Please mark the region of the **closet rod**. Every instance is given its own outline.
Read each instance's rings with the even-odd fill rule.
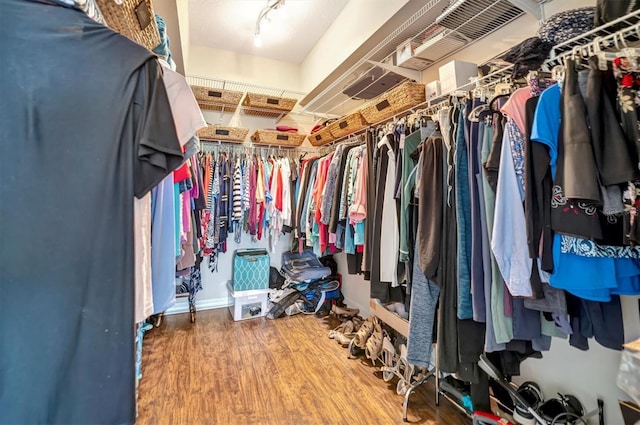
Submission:
[[[274,149],[289,152],[293,152],[298,151],[307,153],[311,152],[315,153],[318,149],[309,147],[299,146],[295,147],[275,145],[258,145],[251,143],[227,141],[223,140],[201,140],[203,151],[211,151],[227,149],[242,151],[249,151],[253,152],[257,150],[265,150]]]
[[[541,68],[548,70],[555,65],[563,65],[565,60],[570,57],[580,56],[582,57],[599,56],[610,60],[611,56],[606,54],[606,50],[614,49],[623,54],[614,54],[615,57],[624,55],[624,50],[630,47],[626,43],[637,43],[640,39],[640,22],[615,32],[604,36],[597,36],[592,40],[581,45],[573,46],[575,47],[545,61]]]
[[[434,105],[430,105],[430,101],[423,102],[410,108],[408,108],[398,113],[393,116],[368,125],[368,126],[362,129],[341,137],[323,146],[333,146],[342,142],[347,138],[362,134],[371,129],[376,127],[408,116],[412,114],[418,113],[426,115],[433,115],[441,109],[449,106],[449,102],[445,99]],[[460,93],[453,93],[447,97],[459,97]],[[427,107],[421,111],[420,107]],[[434,112],[428,113],[431,109]]]
[[[619,25],[624,23],[628,29],[640,20],[640,9],[639,9],[605,24],[557,45],[553,47],[550,54],[550,58],[552,59],[565,52],[570,51],[577,45],[585,44],[585,41],[589,42],[599,36],[606,36],[616,32],[613,29]]]

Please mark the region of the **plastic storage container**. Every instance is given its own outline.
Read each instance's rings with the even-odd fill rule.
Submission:
[[[447,94],[455,90],[471,83],[470,78],[478,76],[477,64],[473,63],[458,61],[454,60],[444,65],[439,68],[439,79],[442,94]]]
[[[233,300],[233,304],[228,308],[235,321],[238,321],[257,318],[265,316],[268,310],[268,289],[261,290],[239,291],[234,291],[234,285],[232,281],[228,281],[227,285],[229,293]]]

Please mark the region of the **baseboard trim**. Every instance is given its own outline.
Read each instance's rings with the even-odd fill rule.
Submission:
[[[196,311],[223,308],[233,305],[233,300],[229,298],[220,298],[216,299],[201,300],[196,301]],[[189,305],[187,299],[178,299],[175,305],[166,311],[165,312],[166,315],[178,314],[185,313],[189,313]]]

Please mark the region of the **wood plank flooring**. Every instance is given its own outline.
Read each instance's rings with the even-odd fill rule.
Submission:
[[[139,390],[139,416],[136,425],[235,425],[311,425],[338,424],[343,425],[402,424],[402,397],[395,393],[396,379],[385,384],[378,369],[365,359],[348,359],[346,349],[327,337],[327,331],[337,323],[302,315],[274,320],[260,319],[234,322],[226,309],[197,312],[197,323],[191,325],[187,314],[165,317],[160,328],[154,329],[145,336],[143,351],[143,376]],[[409,407],[409,423],[458,425],[471,422],[444,399],[437,408],[434,401],[434,388],[432,381],[417,390],[411,397]]]

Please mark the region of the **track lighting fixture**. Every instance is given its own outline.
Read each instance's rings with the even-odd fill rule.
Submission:
[[[254,43],[255,47],[261,47],[263,43],[262,36],[262,30],[265,25],[271,21],[269,16],[272,12],[280,14],[282,17],[282,8],[285,4],[285,0],[268,0],[266,5],[261,11],[257,19],[255,28],[254,37]]]

